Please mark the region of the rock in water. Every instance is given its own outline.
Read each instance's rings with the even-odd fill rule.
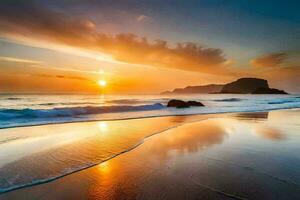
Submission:
[[[167,107],[172,107],[181,108],[185,108],[189,107],[187,103],[185,101],[173,99],[169,101],[167,105]]]
[[[191,106],[205,106],[200,102],[194,101],[190,101],[186,102],[181,100],[173,99],[169,101],[167,105],[167,107],[185,108],[187,108]]]
[[[201,102],[193,101],[189,101],[186,103],[190,106],[204,106]]]
[[[269,88],[268,81],[263,79],[253,78],[240,78],[239,80],[227,84],[222,88],[221,93],[230,93],[241,94],[245,94],[252,93],[259,88]]]

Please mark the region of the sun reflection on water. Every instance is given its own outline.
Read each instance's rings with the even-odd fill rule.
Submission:
[[[110,167],[108,162],[102,162],[102,163],[98,165],[98,170],[103,174],[108,174],[110,171]]]
[[[102,132],[107,132],[108,130],[108,126],[107,122],[103,121],[99,122],[97,124],[99,128],[101,131]]]

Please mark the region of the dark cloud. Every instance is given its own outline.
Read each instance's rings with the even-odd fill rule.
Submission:
[[[51,7],[42,6],[38,2],[32,1],[4,1],[0,7],[0,34],[6,34],[50,41],[92,50],[98,51],[112,55],[116,60],[129,63],[173,68],[191,71],[195,71],[211,73],[222,73],[225,69],[229,62],[221,49],[213,48],[208,48],[192,42],[180,43],[174,46],[169,44],[165,41],[161,40],[156,40],[150,43],[146,38],[142,38],[132,34],[125,34],[111,35],[105,34],[100,31],[101,27],[96,27],[96,24],[91,20],[69,15]]]
[[[61,75],[57,75],[41,74],[30,74],[33,76],[43,77],[48,78],[52,78],[67,79],[78,80],[82,81],[86,81],[93,82],[92,80],[87,78],[74,76]]]
[[[86,81],[90,81],[92,80],[82,77],[71,76],[59,75],[54,76],[57,78],[69,79],[78,80]]]

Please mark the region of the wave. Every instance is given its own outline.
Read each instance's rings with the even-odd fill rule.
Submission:
[[[112,104],[122,105],[137,104],[145,104],[154,102],[152,101],[147,101],[143,100],[143,101],[136,99],[121,99],[119,100],[109,100],[102,102],[82,101],[84,102],[51,102],[47,103],[29,104],[23,104],[21,105],[32,106],[62,106],[87,105],[99,105],[107,103]]]
[[[155,103],[155,104],[144,105],[132,106],[96,106],[74,107],[57,108],[49,109],[28,109],[30,108],[22,109],[0,109],[0,119],[5,119],[26,118],[42,118],[65,117],[72,117],[80,115],[98,114],[105,113],[123,112],[140,111],[146,111],[162,109],[164,108],[164,105],[163,105],[159,103]]]
[[[29,104],[29,106],[33,106],[37,105],[42,106],[54,106],[69,105],[98,105],[102,103],[94,102],[68,102],[66,103],[62,102],[56,103],[52,102],[54,103],[47,103],[33,104]]]
[[[244,99],[236,98],[227,98],[223,99],[218,99],[213,101],[222,102],[234,102],[241,101]]]
[[[296,101],[288,100],[283,100],[281,101],[272,101],[267,103],[270,104],[282,104],[289,103],[293,103]]]
[[[107,101],[108,103],[121,104],[132,104],[137,103],[140,101],[137,99],[117,99],[115,100],[111,100]]]

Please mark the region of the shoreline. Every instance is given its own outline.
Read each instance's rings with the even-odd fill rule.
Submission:
[[[179,116],[178,115],[172,116],[171,117],[192,116],[197,116],[202,117],[204,118],[189,121],[181,123],[176,124],[178,125],[171,126],[158,132],[155,132],[149,135],[147,135],[130,148],[122,151],[108,158],[103,160],[100,162],[78,169],[75,170],[56,177],[52,177],[51,179],[40,180],[34,183],[27,185],[20,186],[13,188],[11,188],[5,191],[1,191],[0,196],[0,197],[5,194],[25,188],[29,188],[33,186],[42,185],[46,183],[52,182],[61,178],[87,170],[101,164],[102,163],[109,161],[124,154],[128,153],[136,149],[144,144],[146,140],[150,139],[151,138],[156,135],[161,135],[161,133],[167,132],[173,129],[179,128],[180,127],[186,125],[203,121],[215,118],[220,118],[222,116],[228,117],[228,116],[241,113],[258,113],[263,111],[258,111],[256,112],[240,112],[228,113],[206,114],[181,115]],[[166,118],[171,116],[157,116],[155,117],[149,117],[133,119],[111,120],[106,120],[109,121],[120,121],[129,120],[127,121],[134,120],[152,118]],[[299,110],[299,108],[293,108],[291,109],[279,109],[282,110]],[[64,124],[72,124],[77,122],[72,122],[70,123],[61,123]],[[100,120],[96,120],[96,122],[103,122]],[[86,123],[84,122],[78,122],[81,123]],[[52,125],[50,124],[46,124],[48,125]],[[43,125],[41,126],[47,126]]]
[[[3,191],[2,192],[0,188],[0,198],[2,196],[1,195],[7,193],[24,188],[26,188],[51,182],[59,179],[73,174],[93,167],[110,160],[116,157],[129,152],[135,149],[143,144],[147,139],[152,137],[153,136],[163,133],[167,131],[181,126],[185,124],[191,123],[208,119],[213,118],[213,115],[225,115],[230,113],[219,113],[217,114],[196,114],[192,115],[191,116],[195,116],[204,117],[201,119],[199,119],[195,121],[184,122],[174,126],[171,126],[158,132],[155,132],[142,138],[138,143],[134,145],[130,148],[123,151],[99,162],[70,172],[65,173],[65,174],[50,178],[51,179],[40,180],[34,183],[27,185],[21,185],[17,187],[11,188],[7,190]],[[36,125],[30,126],[15,127],[9,128],[7,129],[18,128],[26,128],[42,126],[55,125],[73,124],[80,123],[99,122],[122,121],[137,120],[142,119],[140,120],[146,119],[157,118],[178,117],[180,117],[189,116],[191,115],[171,115],[169,116],[162,116],[148,117],[138,118],[126,119],[116,120],[118,119],[110,120],[95,120],[91,121],[73,122],[69,122],[65,123]]]
[[[216,114],[209,117],[178,124],[147,136],[134,146],[91,166],[48,180],[16,188],[0,194],[1,199],[22,198],[25,192],[28,199],[37,197],[44,193],[43,199],[63,199],[71,196],[83,195],[84,199],[90,199],[91,195],[98,198],[104,195],[109,199],[108,194],[116,195],[114,187],[131,188],[129,193],[119,193],[129,198],[137,192],[143,196],[152,194],[151,190],[152,186],[163,197],[182,190],[182,184],[188,184],[193,197],[199,192],[219,198],[225,194],[248,199],[251,195],[261,197],[262,191],[280,194],[289,194],[285,198],[299,196],[299,183],[296,177],[293,184],[293,180],[283,172],[277,172],[276,165],[266,163],[288,164],[282,158],[278,161],[276,151],[281,148],[279,141],[291,137],[277,135],[276,128],[261,129],[267,121],[269,126],[274,125],[278,126],[282,116],[289,116],[292,111],[289,109],[283,112],[279,111],[270,112],[268,116],[257,116],[263,121],[257,120],[256,116],[247,116]],[[284,124],[281,130],[285,130],[284,134],[296,134],[299,129],[287,128],[292,124]],[[287,118],[288,122],[293,119],[294,128],[298,126],[297,117],[300,109],[296,109],[295,118]],[[261,131],[261,135],[248,135],[243,132],[250,131],[254,125],[254,130]],[[242,146],[227,146],[236,136]],[[258,140],[258,136],[269,140],[270,146],[265,142],[253,143],[253,139]],[[175,189],[158,189],[166,185],[175,183]],[[244,191],[242,187],[245,183],[250,186],[250,190]],[[251,194],[251,187],[257,188],[260,192]],[[239,128],[240,124],[249,124],[250,128]],[[289,166],[293,169],[300,164],[296,162]],[[238,156],[237,158],[231,156],[228,161],[228,153]],[[56,193],[46,193],[50,189],[57,191]],[[178,154],[174,154],[172,148],[179,150]],[[200,147],[193,149],[198,140]],[[172,153],[166,159],[164,155],[168,152]],[[180,153],[182,148],[187,150],[184,154]],[[223,181],[226,187],[219,187]],[[266,188],[260,187],[268,183]],[[283,186],[282,191],[276,189]],[[256,150],[250,153],[248,149]],[[141,186],[136,189],[135,184]],[[288,174],[296,171],[287,171]],[[219,180],[214,183],[215,177]],[[223,176],[233,177],[228,179]],[[144,185],[142,180],[147,180]],[[195,189],[196,186],[203,189]],[[296,142],[293,147],[297,148]],[[275,171],[271,170],[274,165]],[[225,125],[224,129],[219,129]],[[237,131],[242,131],[240,135]],[[236,174],[239,178],[234,178]],[[257,159],[253,160],[254,155]],[[141,177],[149,178],[150,180]]]
[[[88,169],[93,167],[110,160],[116,157],[129,152],[135,149],[144,143],[147,139],[152,137],[153,136],[163,133],[167,131],[181,126],[185,124],[192,123],[204,120],[211,119],[209,118],[205,118],[207,119],[202,119],[200,120],[183,123],[175,126],[170,127],[159,132],[154,133],[143,138],[142,139],[142,140],[132,147],[123,151],[104,160],[98,163],[93,164],[89,166],[64,174],[60,176],[55,177],[51,178],[53,179],[41,180],[35,183],[33,183],[29,185],[20,186],[15,188],[12,188],[2,192],[0,188],[0,198],[1,196],[1,195],[6,193],[24,188],[30,187],[43,184],[46,183],[51,182],[69,175]],[[117,121],[119,120],[115,120],[113,121]],[[82,122],[80,123],[84,123],[86,122]],[[45,124],[48,125],[50,124]]]

